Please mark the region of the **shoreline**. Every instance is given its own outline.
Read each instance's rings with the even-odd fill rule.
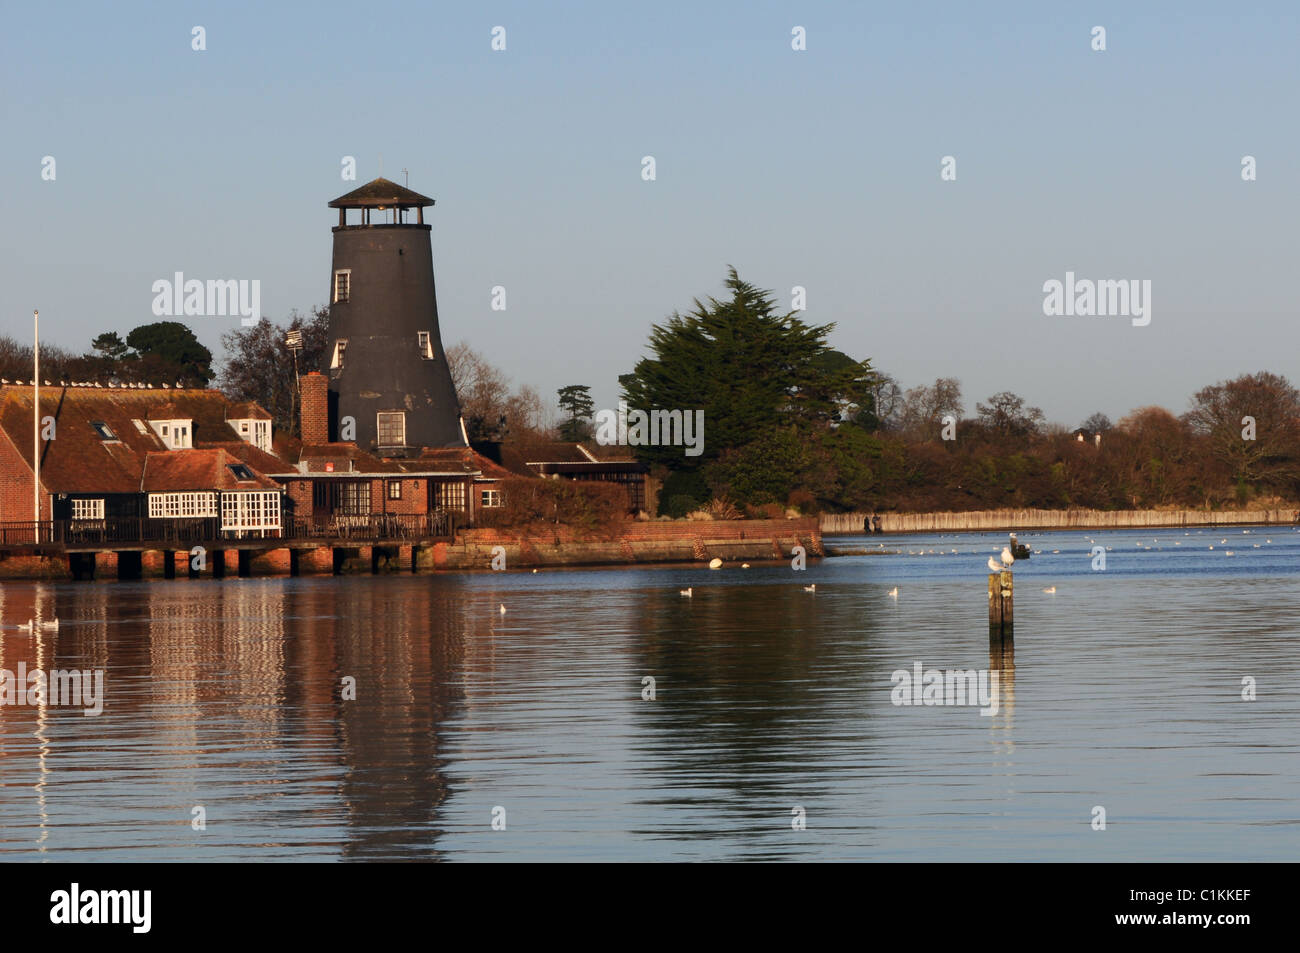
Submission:
[[[1068,510],[1006,509],[957,512],[901,513],[859,513],[825,514],[820,517],[820,531],[824,536],[863,535],[878,535],[864,532],[864,521],[873,515],[879,515],[881,523],[879,534],[1006,531],[1016,532],[1029,530],[1175,528],[1241,525],[1296,525],[1296,509],[1288,507],[1256,510],[1122,510],[1110,511],[1083,509]]]
[[[453,541],[363,543],[344,541],[302,545],[274,539],[213,541],[204,552],[203,569],[192,571],[189,551],[138,545],[79,552],[0,551],[0,580],[133,581],[143,579],[186,579],[434,573],[448,571],[483,571],[606,566],[620,568],[667,564],[706,565],[716,557],[731,565],[746,561],[758,564],[790,559],[798,545],[811,560],[825,555],[816,517],[800,519],[630,523],[603,539],[561,528],[547,530],[467,529]]]

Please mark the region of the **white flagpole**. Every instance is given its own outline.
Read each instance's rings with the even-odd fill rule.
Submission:
[[[34,309],[34,369],[33,373],[34,401],[34,459],[33,464],[34,482],[33,493],[34,515],[34,542],[39,543],[40,502],[40,421],[39,348],[39,311]]]

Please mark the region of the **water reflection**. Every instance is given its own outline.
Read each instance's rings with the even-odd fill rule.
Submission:
[[[398,597],[383,585],[242,580],[234,584],[191,583],[51,587],[43,585],[5,585],[0,643],[0,668],[106,670],[105,711],[97,718],[44,705],[0,706],[1,849],[83,848],[71,837],[50,845],[50,812],[58,823],[90,826],[90,844],[118,840],[98,808],[106,786],[149,847],[180,851],[233,847],[294,851],[335,848],[333,828],[342,828],[342,857],[436,856],[436,814],[448,791],[438,731],[464,697],[461,672],[470,635],[456,604],[456,581],[405,589]],[[19,633],[13,620],[31,618],[39,604],[45,618],[60,618],[59,632]],[[195,806],[206,812],[206,831],[190,827]],[[355,700],[343,700],[344,676],[355,680]],[[130,852],[131,844],[116,842],[114,850]]]
[[[183,580],[123,584],[0,584],[0,667],[105,669],[104,714],[51,705],[0,706],[0,853],[9,859],[629,859],[634,858],[1053,859],[1065,846],[1080,859],[1292,856],[1300,841],[1291,792],[1297,696],[1272,689],[1300,678],[1288,614],[1300,591],[1272,541],[1240,556],[1244,566],[1230,588],[1204,584],[1219,567],[1205,556],[1131,549],[1106,574],[1089,572],[1086,542],[1048,541],[1023,571],[1014,640],[982,642],[987,605],[980,543],[962,543],[960,555],[831,560],[796,575],[787,567],[716,571],[686,569],[364,578]],[[976,706],[893,706],[890,673],[917,664],[946,670],[983,668],[999,675],[998,713],[985,717]],[[1088,839],[1087,810],[1099,802],[1126,825],[1124,841]],[[61,621],[58,631],[19,632],[36,614]],[[1259,676],[1259,700],[1240,700],[1241,675]],[[509,831],[490,830],[492,806],[509,806]],[[793,807],[807,809],[807,830],[791,829]],[[656,678],[656,700],[641,699],[645,675]],[[206,810],[206,830],[190,825],[197,806]],[[1300,539],[1285,539],[1292,567]]]

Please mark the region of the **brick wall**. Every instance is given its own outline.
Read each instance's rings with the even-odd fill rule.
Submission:
[[[25,459],[18,451],[7,435],[0,433],[0,521],[32,521],[32,471]],[[50,495],[42,489],[40,501],[42,519],[51,519],[51,504]]]
[[[305,444],[321,444],[329,442],[328,423],[328,381],[320,372],[314,371],[300,377],[301,407],[301,431],[302,439]]]
[[[292,503],[294,515],[299,518],[306,518],[312,515],[313,498],[312,481],[308,480],[289,480],[284,483],[288,496]]]
[[[372,480],[371,501],[372,511],[376,513],[405,514],[423,514],[428,512],[428,499],[425,479],[402,478],[398,481],[401,485],[401,499],[389,499],[387,495],[389,480]]]

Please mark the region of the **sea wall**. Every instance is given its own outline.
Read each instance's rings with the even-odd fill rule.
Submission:
[[[235,578],[243,576],[305,575],[491,569],[494,556],[504,549],[507,569],[564,566],[686,562],[707,562],[717,556],[725,561],[789,559],[795,546],[802,546],[809,557],[824,556],[818,519],[810,517],[788,520],[686,521],[629,523],[603,538],[561,528],[525,532],[499,529],[472,529],[459,532],[455,541],[421,545],[411,543],[293,546],[258,541],[241,549],[232,541],[224,549],[207,552],[201,566],[192,565],[190,552],[142,550],[61,553],[0,551],[0,579],[64,579]]]
[[[1138,510],[1106,511],[1083,509],[1061,510],[1026,509],[1000,509],[978,511],[899,514],[895,513],[879,513],[882,532],[905,533],[1088,528],[1086,529],[1191,527],[1228,525],[1262,525],[1293,524],[1297,510],[1289,509],[1216,511],[1194,510]],[[863,534],[865,520],[873,514],[848,513],[844,514],[824,514],[820,519],[820,531],[825,534]]]
[[[417,569],[488,569],[497,546],[504,549],[507,569],[536,567],[708,561],[717,556],[725,561],[779,559],[789,558],[795,545],[803,546],[809,556],[824,556],[818,519],[812,517],[790,520],[682,521],[655,523],[632,523],[611,539],[594,539],[567,532],[519,533],[508,530],[475,529],[461,532],[454,543],[440,543],[417,554]]]

